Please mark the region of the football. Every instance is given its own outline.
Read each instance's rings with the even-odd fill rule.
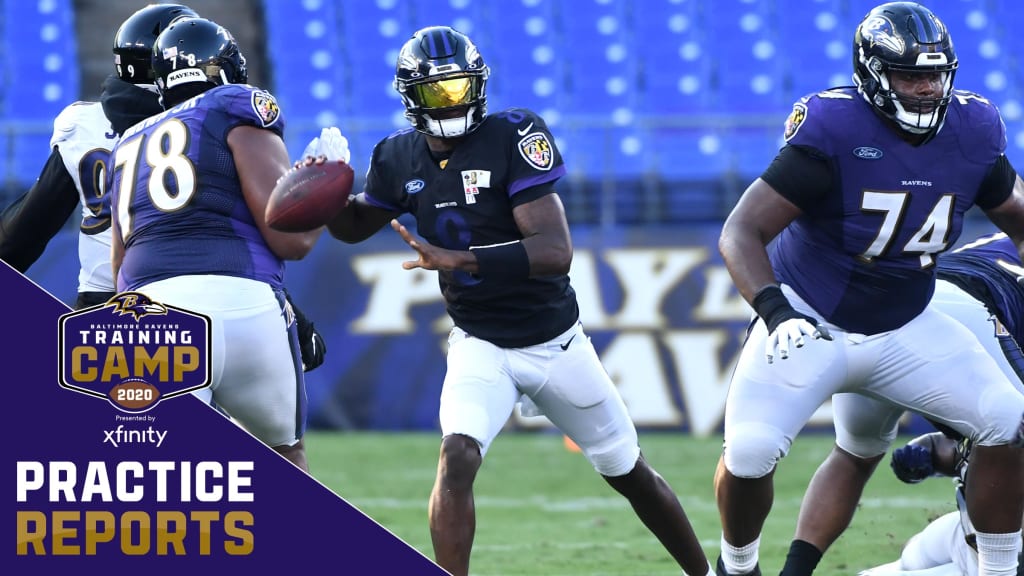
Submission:
[[[354,172],[350,165],[340,160],[316,164],[302,165],[287,172],[278,180],[266,206],[265,217],[267,224],[275,230],[286,232],[300,232],[312,230],[326,224],[348,204],[354,181]]]

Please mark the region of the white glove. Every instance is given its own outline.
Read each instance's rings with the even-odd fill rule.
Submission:
[[[350,152],[347,138],[341,134],[339,128],[335,127],[323,128],[319,136],[310,141],[303,152],[303,158],[308,157],[312,157],[325,156],[328,161],[335,161],[340,160],[348,164],[350,159]]]
[[[824,338],[831,340],[831,336],[824,327],[817,327],[804,318],[791,318],[780,323],[775,330],[768,335],[765,345],[765,355],[769,364],[773,363],[776,354],[782,359],[787,359],[790,353],[791,345],[801,349],[805,343],[804,336],[810,336],[814,339]]]

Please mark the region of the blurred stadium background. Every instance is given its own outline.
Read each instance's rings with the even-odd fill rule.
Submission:
[[[876,0],[196,0],[185,3],[233,31],[249,61],[250,81],[275,93],[287,120],[286,143],[295,158],[321,126],[338,125],[349,138],[357,173],[364,169],[375,141],[407,123],[391,83],[397,50],[414,29],[447,23],[471,35],[492,69],[488,108],[529,107],[547,119],[565,158],[569,174],[559,185],[577,245],[572,277],[580,296],[583,320],[639,425],[707,436],[719,430],[728,377],[749,311],[733,289],[715,248],[720,223],[747,184],[769,163],[780,145],[782,125],[793,102],[807,92],[850,83],[852,30]],[[288,284],[294,298],[325,335],[329,348],[326,365],[308,375],[311,427],[329,429],[433,430],[448,324],[433,276],[402,271],[398,262],[410,257],[397,237],[386,230],[367,243],[348,247],[325,237],[308,259],[289,265]],[[29,187],[45,161],[53,117],[72,100],[97,98],[102,79],[112,71],[110,44],[119,23],[146,0],[0,0],[0,185],[2,206]],[[1014,0],[924,0],[949,26],[961,61],[955,86],[980,92],[998,104],[1007,122],[1010,160],[1024,166],[1023,63],[1013,40],[1024,25],[1024,6]],[[62,301],[73,302],[77,270],[74,225],[72,221],[28,275]],[[530,427],[545,423],[516,417],[511,426]],[[814,422],[828,426],[827,406]]]

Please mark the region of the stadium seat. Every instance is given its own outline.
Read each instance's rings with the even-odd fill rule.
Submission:
[[[640,81],[637,91],[638,114],[644,116],[670,114],[701,114],[708,108],[712,100],[711,49],[704,45],[703,12],[696,1],[681,2],[668,0],[645,2],[642,6],[633,5],[631,20],[633,24],[633,41],[630,53],[636,55]]]
[[[340,46],[336,10],[332,2],[305,2],[298,4],[285,0],[265,0],[267,31],[268,56],[276,72],[275,77],[287,80],[277,82],[274,91],[289,124],[315,121],[317,116],[327,112],[337,115],[344,113],[348,108],[345,94],[341,84],[341,74],[347,67],[347,57]]]
[[[774,3],[764,0],[724,0],[715,4],[713,17],[705,18],[706,38],[715,40],[710,58],[715,62],[712,105],[716,111],[733,114],[772,113],[785,106],[782,96],[784,69],[779,55],[784,53],[775,34],[775,12],[771,9]]]
[[[3,19],[5,23],[18,22],[17,26],[3,25],[2,52],[16,57],[3,58],[4,78],[3,116],[21,121],[50,121],[70,102],[78,98],[79,86],[76,39],[74,27],[74,11],[71,0],[42,0],[35,2],[2,2]]]
[[[781,63],[783,84],[780,86],[786,106],[806,95],[836,86],[852,84],[851,41],[853,24],[847,25],[844,20],[844,6],[840,0],[820,0],[807,3],[804,9],[781,12],[782,6],[775,15],[777,46],[779,52],[774,56]]]

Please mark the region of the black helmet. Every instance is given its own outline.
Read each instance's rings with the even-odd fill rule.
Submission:
[[[225,28],[210,20],[199,18],[192,18],[177,21],[160,34],[153,46],[152,57],[152,66],[156,79],[156,84],[165,109],[213,87],[225,84],[244,84],[247,80],[246,62],[232,34]]]
[[[941,126],[953,92],[953,80],[958,62],[953,44],[945,25],[926,7],[913,2],[893,2],[878,6],[867,14],[857,28],[853,47],[854,81],[860,93],[879,113],[895,122],[909,133],[934,135]],[[943,95],[936,99],[923,99],[894,93],[890,83],[889,71],[942,73]]]
[[[418,30],[403,46],[398,55],[394,85],[401,96],[406,109],[405,115],[416,129],[425,134],[442,138],[460,137],[472,131],[483,121],[486,114],[486,84],[489,74],[489,69],[472,41],[464,34],[446,26],[434,26]]]
[[[123,22],[115,35],[113,49],[116,74],[122,80],[136,84],[154,84],[154,77],[151,67],[152,47],[158,35],[176,19],[190,17],[198,17],[197,13],[187,6],[180,4],[152,4],[138,10]]]

